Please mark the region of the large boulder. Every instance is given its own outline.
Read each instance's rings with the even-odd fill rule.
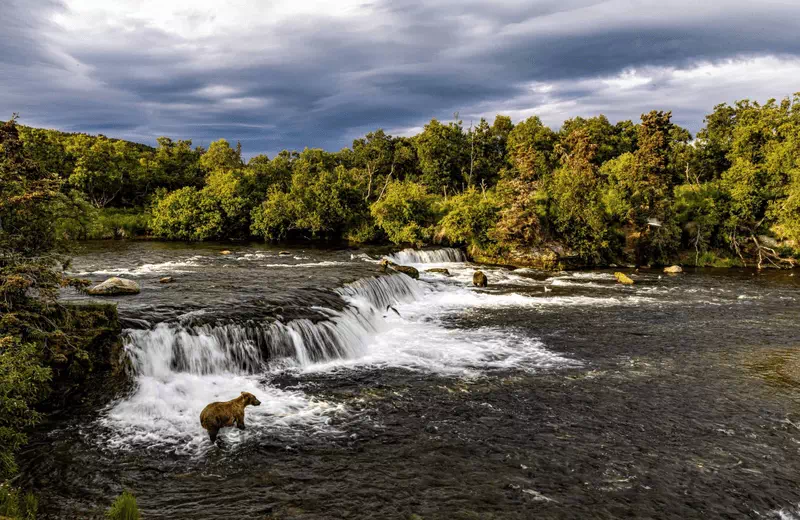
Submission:
[[[627,285],[633,285],[634,281],[629,277],[623,273],[621,272],[615,272],[614,275],[618,282]]]
[[[395,271],[403,273],[415,279],[419,279],[419,273],[417,269],[413,267],[394,264],[392,267]]]
[[[669,267],[664,268],[663,272],[669,274],[675,274],[682,273],[683,271],[682,267],[678,265],[674,265]]]
[[[127,295],[140,293],[140,287],[138,283],[132,280],[115,277],[112,277],[97,285],[87,290],[87,294],[97,296],[104,296]]]
[[[487,287],[488,281],[486,275],[481,271],[476,271],[473,275],[473,285],[477,287]]]
[[[379,263],[381,272],[386,272],[390,269],[394,271],[403,273],[415,279],[419,279],[419,272],[416,268],[409,266],[405,266],[397,264],[387,259],[384,259]]]

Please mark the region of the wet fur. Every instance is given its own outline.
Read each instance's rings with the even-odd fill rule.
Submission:
[[[257,406],[261,404],[259,400],[252,394],[247,392],[242,392],[240,396],[232,400],[224,402],[214,402],[206,406],[200,414],[200,420],[202,427],[208,431],[211,442],[215,442],[220,428],[235,426],[241,430],[245,430],[245,421],[244,417],[245,407],[249,405]]]

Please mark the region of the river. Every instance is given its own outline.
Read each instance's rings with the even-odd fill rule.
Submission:
[[[616,284],[612,271],[550,272],[480,266],[490,281],[485,290],[470,286],[474,269],[459,250],[408,251],[294,248],[284,251],[264,245],[178,244],[151,242],[87,243],[70,270],[98,282],[114,274],[138,280],[143,289],[140,295],[105,299],[118,302],[134,384],[131,392],[117,400],[49,420],[36,430],[21,457],[21,484],[39,494],[43,518],[98,518],[123,488],[135,493],[144,518],[288,518],[464,519],[591,518],[800,518],[800,279],[788,271],[692,270],[672,277],[651,269],[632,274],[635,286]],[[199,424],[199,413],[208,402],[233,399],[243,391],[254,393],[263,404],[246,409],[247,430],[225,429],[213,446]],[[384,256],[421,270],[418,282],[402,274],[379,275],[377,263]],[[449,269],[450,275],[424,272],[436,267]],[[162,276],[173,276],[174,284],[157,283]]]

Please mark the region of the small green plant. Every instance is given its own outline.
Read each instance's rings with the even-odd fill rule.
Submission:
[[[106,517],[110,520],[140,520],[140,516],[135,497],[127,491],[125,491],[120,495],[118,496],[110,508],[106,511]]]
[[[0,487],[0,517],[14,519],[35,520],[38,509],[38,500],[32,493],[28,492],[24,496],[20,497],[20,490],[11,487],[3,483]]]

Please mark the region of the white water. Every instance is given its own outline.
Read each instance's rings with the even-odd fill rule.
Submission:
[[[150,263],[128,268],[103,268],[95,270],[91,268],[82,272],[72,273],[77,276],[102,275],[100,276],[127,276],[134,277],[155,274],[173,273],[174,274],[192,272],[197,268],[201,266],[200,261],[202,256],[195,256],[179,261],[169,261],[161,263]]]
[[[515,329],[491,327],[451,328],[446,320],[475,308],[530,308],[532,312],[552,306],[635,305],[652,300],[641,297],[536,296],[476,289],[468,285],[474,269],[467,264],[449,261],[461,254],[457,249],[419,253],[416,260],[447,260],[452,277],[424,273],[420,282],[401,274],[362,279],[336,290],[349,306],[341,311],[317,308],[327,319],[315,322],[304,320],[191,327],[175,323],[161,324],[150,330],[128,331],[126,348],[137,380],[134,394],[110,407],[101,422],[113,432],[106,442],[120,449],[137,444],[190,453],[201,453],[211,446],[199,424],[199,413],[209,402],[233,399],[245,390],[258,396],[263,405],[247,408],[247,431],[223,430],[227,441],[239,442],[280,430],[288,434],[333,430],[328,424],[333,413],[347,413],[342,406],[311,398],[299,390],[281,390],[268,383],[269,374],[286,370],[313,372],[370,367],[390,367],[438,373],[449,376],[472,377],[497,369],[534,370],[571,365],[576,362],[547,350],[539,340]],[[543,283],[505,270],[485,269],[493,286],[504,281],[520,285]],[[400,262],[413,258],[410,252],[401,252]]]
[[[461,250],[453,248],[445,248],[436,250],[420,250],[406,249],[388,256],[389,260],[402,265],[409,264],[435,263],[454,262],[466,262],[466,257]]]

